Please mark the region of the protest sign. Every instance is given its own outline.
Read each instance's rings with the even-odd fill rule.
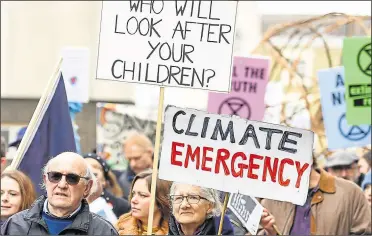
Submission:
[[[108,164],[114,169],[126,169],[127,165],[123,152],[123,144],[127,137],[133,132],[137,132],[145,134],[153,142],[155,141],[156,125],[156,109],[151,109],[139,108],[133,105],[129,105],[106,103],[97,103],[97,124],[96,128],[97,152],[103,154],[107,159]]]
[[[293,128],[261,122],[251,121],[234,116],[212,114],[192,109],[186,109],[168,105],[165,111],[164,134],[162,145],[159,172],[159,178],[166,180],[186,183],[215,189],[232,193],[239,193],[251,196],[291,202],[300,205],[304,204],[307,196],[309,181],[309,176],[312,163],[312,151],[314,135],[312,131]]]
[[[264,100],[266,88],[268,82],[269,58],[249,57],[250,58],[241,57],[234,57],[234,64],[232,72],[232,91],[228,94],[209,92],[208,101],[208,112],[231,115],[237,115],[242,118],[259,121],[263,119],[265,110],[265,105]]]
[[[153,1],[132,0],[128,1],[102,1],[100,36],[96,78],[119,81],[148,84],[152,85],[202,89],[206,90],[224,92],[230,91],[230,84],[237,1]]]
[[[346,108],[344,78],[344,67],[337,67],[318,71],[318,79],[320,88],[322,111],[328,144],[328,149],[331,150],[342,149],[352,147],[362,147],[370,144],[371,136],[371,125],[348,125],[346,118]]]
[[[76,102],[87,103],[89,100],[89,49],[85,48],[71,48],[67,47],[63,48],[61,54],[62,54],[63,62],[61,68],[64,79],[67,96],[69,102]]]
[[[95,214],[99,215],[110,222],[110,223],[114,224],[117,222],[117,218],[112,209],[112,206],[111,206],[106,202],[104,198],[100,197],[96,199],[91,203],[89,204],[89,208],[90,212],[97,213]]]
[[[235,215],[245,227],[252,235],[256,235],[262,214],[263,210],[263,208],[259,202],[256,199],[246,195],[238,194],[232,194],[229,200],[228,207]]]
[[[353,125],[371,124],[371,56],[371,37],[354,37],[344,39],[343,52],[343,63],[345,70],[346,103],[347,104],[346,113],[346,119],[348,124]]]

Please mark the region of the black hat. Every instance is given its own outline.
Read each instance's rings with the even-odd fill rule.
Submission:
[[[101,165],[104,172],[105,179],[108,179],[108,173],[110,169],[106,161],[101,157],[94,153],[89,153],[82,156],[85,158],[91,158],[97,160],[100,164]]]

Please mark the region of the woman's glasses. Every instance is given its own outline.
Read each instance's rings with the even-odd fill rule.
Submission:
[[[198,204],[201,199],[207,200],[207,199],[198,195],[190,195],[186,196],[178,195],[171,195],[170,197],[173,202],[173,203],[178,204],[182,203],[185,198],[189,204]]]
[[[74,185],[78,184],[81,178],[89,180],[89,178],[87,177],[80,176],[76,174],[71,173],[67,174],[65,174],[58,172],[52,171],[47,173],[48,179],[50,182],[55,183],[59,183],[63,176],[65,176],[66,182],[70,185]]]

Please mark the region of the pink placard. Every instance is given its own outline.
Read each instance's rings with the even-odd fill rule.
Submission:
[[[208,112],[231,115],[236,115],[242,118],[252,120],[260,121],[264,118],[265,106],[264,101],[266,86],[268,81],[269,59],[267,58],[253,57],[234,57],[234,64],[232,72],[232,80],[231,91],[229,94],[209,92],[208,101]]]

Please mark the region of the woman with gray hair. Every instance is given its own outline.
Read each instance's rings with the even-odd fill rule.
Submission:
[[[220,216],[222,208],[218,192],[212,189],[191,185],[179,183],[173,183],[170,190],[170,197],[172,209],[172,214],[169,221],[169,235],[217,235],[220,221]],[[225,215],[222,230],[222,235],[233,235],[234,233],[232,225],[228,217]]]

